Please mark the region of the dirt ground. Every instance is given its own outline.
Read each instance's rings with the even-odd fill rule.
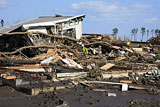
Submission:
[[[140,100],[136,101],[135,99],[135,101],[131,101],[129,105],[129,107],[160,107],[160,99],[153,99],[149,100]]]
[[[122,92],[116,88],[112,88],[100,87],[89,88],[79,87],[70,89],[60,90],[54,92],[48,93],[42,93],[36,96],[32,96],[19,92],[12,88],[8,86],[0,86],[0,107],[55,107],[58,105],[64,104],[69,106],[70,107],[154,107],[158,107],[160,106],[160,102],[159,97],[160,99],[160,94],[156,95],[150,94],[149,93],[145,91],[135,90],[130,90],[126,92]],[[109,98],[108,93],[116,93],[116,97],[110,97]],[[96,91],[94,90],[102,89],[104,88],[105,90],[104,92],[100,91]]]

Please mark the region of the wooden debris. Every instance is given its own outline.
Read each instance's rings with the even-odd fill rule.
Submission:
[[[114,62],[118,62],[123,60],[127,58],[125,57],[121,57],[114,60],[116,61]]]
[[[138,56],[147,57],[147,52],[143,52],[140,48],[138,52],[137,50],[131,46],[129,47],[124,44],[127,42],[116,39],[115,37],[103,34],[82,34],[85,35],[89,35],[89,37],[84,37],[79,40],[73,38],[68,36],[63,35],[55,35],[47,34],[39,32],[15,32],[11,33],[0,33],[1,34],[8,35],[8,37],[15,36],[15,35],[20,36],[30,36],[33,34],[38,34],[43,35],[45,42],[45,38],[49,38],[50,42],[48,43],[43,43],[40,45],[33,46],[36,44],[24,45],[20,45],[20,47],[13,48],[11,51],[6,51],[0,52],[0,60],[1,64],[0,68],[4,69],[7,71],[1,72],[1,76],[5,79],[15,79],[19,77],[17,73],[22,73],[23,70],[23,74],[28,73],[32,74],[31,79],[36,78],[45,79],[51,81],[55,81],[54,79],[58,80],[58,81],[70,79],[78,79],[83,78],[88,76],[89,77],[87,80],[91,79],[95,80],[95,78],[98,80],[104,79],[104,75],[108,75],[105,77],[111,77],[113,78],[126,76],[127,77],[130,72],[140,73],[141,74],[145,72],[152,72],[147,66],[157,66],[154,64],[142,63],[142,60],[140,63],[134,62],[134,58]],[[94,86],[95,84],[114,85],[122,86],[122,91],[128,91],[128,84],[132,84],[132,81],[126,80],[121,80],[120,83],[100,81],[83,81],[79,83],[83,86]],[[142,90],[146,90],[147,88],[139,86],[135,86],[129,85],[129,88],[134,89]],[[27,56],[25,56],[25,53],[21,53],[24,51],[31,52],[26,50],[31,50],[34,54],[30,54]],[[118,50],[122,49],[124,54],[120,54],[116,51]],[[87,53],[83,52],[83,46],[89,51]],[[7,75],[9,71],[6,70],[14,70],[11,75]],[[101,89],[94,89],[94,91],[108,91]],[[22,61],[25,63],[19,62],[18,64],[18,60]],[[87,74],[93,74],[93,76],[89,76]],[[142,70],[137,67],[143,67]],[[109,69],[113,67],[116,69]],[[36,52],[34,53],[34,49]],[[112,97],[112,92],[111,95]]]
[[[116,46],[113,46],[111,47],[118,50],[122,48],[117,46]]]
[[[120,80],[120,84],[121,83],[131,84],[132,82],[133,81],[125,80]]]
[[[110,72],[103,72],[106,74],[112,74],[113,73],[117,74],[124,73],[135,72],[139,73],[137,72],[143,72],[141,73],[146,72],[151,72],[151,70],[113,70]]]
[[[14,76],[4,76],[5,79],[16,79],[18,77]]]
[[[78,41],[80,40],[77,40],[71,37],[63,35],[63,38],[62,35],[58,35],[54,34],[54,35],[49,34],[40,32],[20,32],[6,33],[0,32],[0,34],[9,35],[21,35],[34,34],[41,34],[45,36],[59,39],[66,39],[77,42]]]
[[[129,85],[129,88],[133,89],[142,90],[147,90],[149,88],[146,88],[138,86],[133,86]]]
[[[128,85],[124,83],[120,83],[112,82],[98,81],[85,81],[83,82],[79,82],[81,83],[94,84],[104,84],[117,85],[122,85],[122,89],[121,87],[122,91],[128,91]]]
[[[106,63],[108,64],[102,66],[100,69],[105,70],[107,70],[113,67],[114,66],[116,65],[111,63],[110,63]]]

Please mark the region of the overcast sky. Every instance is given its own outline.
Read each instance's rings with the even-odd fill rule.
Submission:
[[[82,14],[86,14],[86,18],[84,19],[83,26],[83,33],[106,33],[111,34],[113,28],[118,27],[119,31],[118,35],[122,37],[125,35],[129,37],[131,33],[130,33],[132,28],[139,28],[139,33],[142,26],[149,30],[159,28],[160,30],[160,0],[0,0],[0,19],[4,19],[5,23],[5,25],[11,25],[40,16],[52,16],[56,14],[54,13],[70,16],[78,15]],[[140,32],[137,36],[141,36]]]

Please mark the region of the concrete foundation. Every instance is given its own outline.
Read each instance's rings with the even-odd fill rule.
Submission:
[[[3,84],[4,84],[14,87],[15,87],[22,84],[22,79],[4,79],[2,80]]]

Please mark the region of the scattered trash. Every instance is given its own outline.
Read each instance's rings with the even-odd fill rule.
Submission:
[[[116,93],[108,93],[107,95],[110,97],[116,97]]]
[[[43,64],[47,64],[51,63],[54,58],[52,57],[50,57],[42,61],[41,62],[42,66]]]
[[[31,95],[37,95],[40,93],[51,92],[59,90],[72,89],[76,90],[79,88],[85,89],[81,91],[87,91],[92,90],[96,93],[103,92],[103,93],[107,92],[107,95],[111,97],[117,97],[116,93],[108,93],[113,89],[121,90],[122,92],[126,92],[131,89],[138,90],[143,90],[152,93],[156,94],[160,93],[160,86],[159,82],[160,80],[159,53],[160,52],[158,46],[154,46],[151,44],[155,44],[155,38],[150,39],[147,43],[140,42],[135,43],[130,41],[123,41],[120,39],[116,39],[114,36],[105,34],[86,34],[76,33],[76,30],[80,30],[80,24],[85,15],[76,16],[67,18],[57,14],[57,16],[65,19],[56,21],[53,26],[48,27],[43,30],[46,32],[31,32],[30,28],[34,29],[34,27],[29,24],[24,23],[17,28],[12,28],[17,30],[17,32],[0,32],[0,78],[3,84],[6,84],[15,88],[16,89],[21,89],[21,91]],[[59,100],[56,107],[69,107],[69,104],[62,100]],[[33,25],[37,28],[42,25],[37,24]],[[21,27],[27,31],[25,33],[20,29]],[[90,102],[90,106],[94,103]],[[73,28],[68,26],[73,25]],[[157,41],[156,44],[160,44]],[[83,96],[82,94],[79,95]]]
[[[153,67],[152,73],[154,77],[158,77],[156,76],[160,75],[160,71],[157,67]]]

